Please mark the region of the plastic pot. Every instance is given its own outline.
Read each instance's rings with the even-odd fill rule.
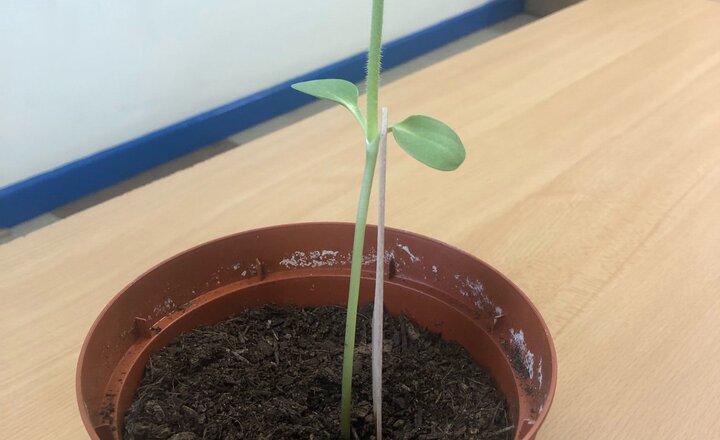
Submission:
[[[149,356],[181,333],[202,325],[217,323],[245,309],[268,303],[280,305],[313,306],[345,303],[349,278],[353,225],[340,223],[309,223],[277,226],[235,234],[200,245],[166,260],[133,281],[108,304],[94,323],[82,347],[77,370],[77,398],[82,419],[92,440],[120,440],[124,413],[131,402]],[[553,343],[546,326],[537,310],[516,286],[493,268],[467,253],[427,237],[393,229],[386,229],[386,249],[384,256],[386,267],[385,293],[386,309],[393,314],[405,314],[416,323],[464,346],[478,364],[489,372],[507,398],[510,417],[517,428],[515,439],[529,440],[534,438],[550,407],[555,389],[557,364]],[[361,303],[370,302],[373,294],[376,228],[368,227],[361,286]]]

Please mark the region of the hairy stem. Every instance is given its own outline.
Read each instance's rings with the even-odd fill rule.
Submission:
[[[373,0],[372,18],[370,44],[368,55],[367,74],[366,82],[367,90],[367,128],[366,137],[368,141],[374,140],[379,135],[378,120],[379,109],[378,100],[379,78],[381,59],[381,47],[383,18],[384,0]]]

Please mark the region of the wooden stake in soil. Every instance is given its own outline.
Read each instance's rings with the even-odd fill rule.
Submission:
[[[376,440],[382,440],[382,363],[384,294],[383,288],[384,278],[384,224],[385,202],[386,160],[386,152],[388,121],[387,108],[382,107],[381,128],[379,144],[378,183],[378,200],[377,246],[375,290],[372,335],[372,368],[373,406],[376,423]]]

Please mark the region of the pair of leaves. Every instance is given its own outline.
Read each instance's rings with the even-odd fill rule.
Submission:
[[[433,168],[444,171],[450,171],[455,169],[465,160],[465,149],[458,135],[448,126],[442,122],[431,117],[419,115],[413,115],[389,128],[399,146],[414,158],[424,164]],[[359,93],[357,87],[348,81],[336,79],[322,79],[292,84],[293,88],[306,94],[338,103],[350,111],[365,131],[366,121],[359,107],[358,102]]]

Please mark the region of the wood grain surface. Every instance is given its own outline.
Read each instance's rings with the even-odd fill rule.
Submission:
[[[391,144],[389,153],[387,223],[455,244],[496,266],[523,288],[544,315],[555,339],[559,360],[559,381],[555,404],[537,439],[720,439],[720,3],[706,0],[589,0],[384,87],[380,98],[395,120],[417,112],[438,117],[457,129],[468,149],[467,160],[459,171],[447,174],[424,168]],[[363,160],[361,133],[345,110],[338,107],[58,222],[0,247],[0,439],[87,439],[76,408],[74,378],[77,357],[85,334],[104,305],[126,284],[150,266],[190,246],[240,230],[290,222],[353,219]]]

